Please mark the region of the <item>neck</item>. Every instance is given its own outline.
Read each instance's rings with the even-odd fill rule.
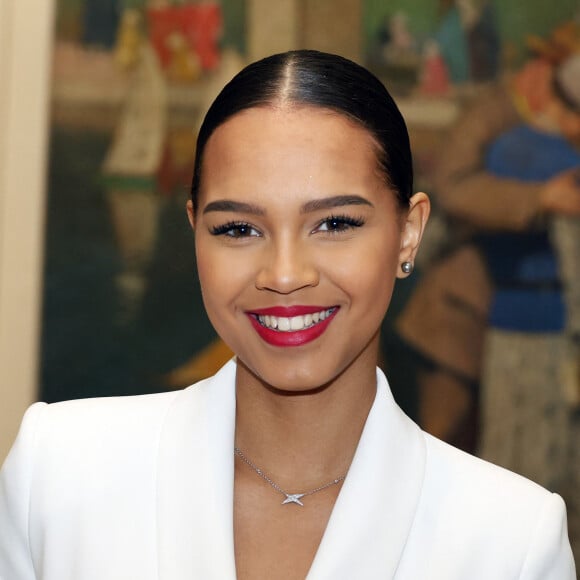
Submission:
[[[376,394],[376,384],[375,357],[363,357],[322,388],[302,394],[283,393],[263,383],[239,361],[237,371],[236,446],[261,469],[277,480],[280,485],[288,484],[292,488],[304,488],[313,487],[327,480],[344,475],[350,465],[366,420]]]

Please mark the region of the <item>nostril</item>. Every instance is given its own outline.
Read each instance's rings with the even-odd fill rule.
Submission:
[[[287,294],[302,288],[318,284],[319,278],[318,270],[308,259],[306,252],[297,250],[290,253],[279,254],[260,270],[256,277],[256,287],[259,289],[266,289],[280,293]]]

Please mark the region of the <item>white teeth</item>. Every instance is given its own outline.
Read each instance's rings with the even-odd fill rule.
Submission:
[[[310,314],[295,316],[290,318],[286,317],[278,317],[270,315],[258,315],[258,320],[264,327],[275,329],[282,332],[297,331],[310,327],[324,320],[334,312],[333,308]]]
[[[305,324],[304,317],[302,316],[295,316],[290,319],[290,329],[294,331],[301,330],[304,328]]]

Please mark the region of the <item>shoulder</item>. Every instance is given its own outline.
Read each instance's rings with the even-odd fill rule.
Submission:
[[[218,399],[216,406],[225,398],[224,393],[231,389],[235,375],[235,365],[231,360],[215,375],[182,390],[144,395],[74,400],[50,404],[36,403],[27,410],[11,455],[26,456],[46,465],[53,461],[74,461],[75,457],[86,456],[87,461],[97,461],[99,457],[123,456],[123,452],[135,451],[138,456],[139,449],[153,450],[158,443],[164,425],[174,420],[176,416],[187,415],[185,422],[192,424],[207,410],[209,399]]]
[[[432,527],[434,520],[442,533],[434,536],[444,553],[443,546],[452,543],[455,550],[476,559],[474,555],[479,554],[483,569],[489,566],[489,577],[537,578],[573,578],[573,562],[567,537],[565,505],[561,498],[523,477],[465,453],[424,433],[426,445],[426,464],[424,488],[418,512],[419,527]],[[544,576],[527,575],[542,569],[546,570]],[[504,562],[501,569],[502,576],[497,576],[499,562]]]
[[[179,393],[170,393],[162,395],[82,400],[52,404],[38,403],[31,406],[25,415],[15,442],[0,472],[0,578],[34,578],[31,554],[42,550],[42,536],[50,527],[56,530],[55,537],[66,537],[69,546],[73,544],[70,529],[63,522],[82,521],[86,523],[96,520],[91,514],[91,508],[102,519],[114,504],[117,517],[125,509],[133,508],[149,491],[159,425],[166,410]]]
[[[536,501],[540,501],[551,494],[540,486],[521,476],[462,451],[424,432],[427,454],[427,469],[430,483],[436,486],[440,485],[453,486],[455,493],[462,497],[461,490],[468,494],[476,491],[486,495],[491,494],[497,500],[496,496],[508,498],[514,493],[521,497]]]
[[[234,368],[230,363],[216,375],[181,391],[139,396],[86,399],[52,404],[36,403],[27,410],[15,442],[0,472],[0,578],[33,578],[32,559],[42,562],[45,538],[50,538],[56,553],[61,552],[66,563],[69,554],[90,544],[112,554],[120,537],[119,545],[141,549],[147,554],[152,541],[154,507],[157,503],[161,468],[176,466],[179,477],[181,465],[199,448],[206,449],[208,424],[213,427],[224,414],[224,407],[235,405]]]
[[[561,499],[537,484],[519,475],[459,450],[425,433],[426,447],[426,493],[438,496],[438,504],[441,509],[448,511],[449,517],[468,518],[478,522],[489,521],[503,522],[507,530],[519,526],[525,528],[531,525],[541,510],[558,506],[563,503]]]
[[[24,440],[27,446],[34,447],[34,454],[38,460],[48,457],[65,459],[62,455],[80,453],[97,457],[101,454],[120,454],[122,449],[126,451],[149,448],[157,445],[162,429],[178,414],[189,413],[193,422],[198,418],[196,413],[203,412],[208,392],[215,387],[219,388],[219,374],[181,390],[143,395],[72,400],[49,404],[37,402],[28,409],[23,419],[18,438]]]
[[[14,461],[33,463],[36,475],[46,467],[52,477],[56,471],[53,466],[68,465],[61,473],[82,472],[86,470],[104,468],[111,470],[118,467],[125,472],[138,466],[143,469],[155,459],[162,433],[167,426],[179,419],[181,426],[199,423],[214,399],[214,413],[219,414],[219,409],[235,381],[235,363],[231,360],[215,375],[182,390],[154,394],[74,400],[50,404],[38,403],[31,406],[24,416],[18,436],[7,461],[7,468]]]
[[[10,477],[19,472],[42,485],[67,488],[70,483],[90,478],[92,473],[103,473],[113,469],[120,469],[125,473],[141,473],[154,457],[154,453],[167,410],[184,393],[180,391],[151,395],[87,399],[62,402],[52,404],[36,403],[28,409],[23,419],[17,438],[4,466],[5,476]]]
[[[118,440],[118,436],[122,434],[124,438],[141,435],[145,431],[149,431],[154,424],[161,422],[168,409],[178,397],[183,396],[181,391],[159,394],[74,400],[50,404],[38,403],[32,406],[25,415],[22,423],[21,434],[25,434],[32,429],[36,433],[37,444],[48,447],[56,444],[81,445],[103,445],[109,439]]]

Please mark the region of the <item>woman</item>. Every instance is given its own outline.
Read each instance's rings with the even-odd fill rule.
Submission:
[[[404,121],[382,84],[362,68],[340,57],[302,50],[271,57],[247,67],[227,85],[211,107],[199,134],[189,219],[194,230],[199,273],[207,311],[218,333],[237,355],[216,376],[178,393],[33,406],[25,417],[19,437],[5,465],[0,486],[0,577],[4,580],[164,579],[293,578],[573,579],[574,575],[562,500],[526,480],[464,454],[426,435],[396,407],[384,376],[376,368],[380,323],[388,307],[395,279],[410,274],[430,206],[424,193],[412,194],[412,164]]]

